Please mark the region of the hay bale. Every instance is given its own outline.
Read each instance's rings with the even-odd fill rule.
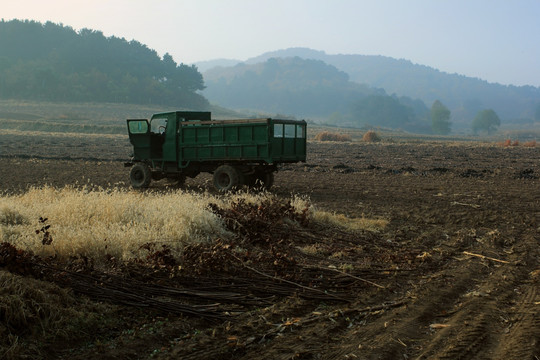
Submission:
[[[341,142],[352,141],[352,139],[350,135],[346,134],[333,133],[328,131],[323,131],[316,134],[315,139],[315,140],[320,141],[339,141]]]
[[[362,140],[365,142],[377,142],[381,141],[381,139],[379,135],[374,131],[370,130],[371,131],[368,131],[363,135]]]

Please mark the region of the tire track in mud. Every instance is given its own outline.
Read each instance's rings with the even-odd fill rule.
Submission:
[[[442,325],[449,327],[434,331],[439,331],[429,345],[426,351],[422,352],[416,359],[418,360],[431,359],[449,360],[452,359],[473,359],[477,354],[481,353],[489,342],[489,331],[491,319],[490,311],[486,313],[482,307],[477,304],[473,305],[462,305],[467,308],[457,313]]]
[[[431,324],[439,323],[449,314],[453,313],[462,296],[468,292],[474,282],[473,278],[481,270],[473,266],[461,272],[454,279],[448,278],[448,268],[429,277],[435,278],[434,283],[419,284],[415,286],[420,288],[425,286],[426,290],[420,289],[419,293],[415,293],[411,288],[410,296],[416,297],[416,301],[408,307],[406,311],[397,311],[387,314],[383,322],[386,327],[375,329],[376,333],[369,336],[363,335],[364,340],[367,344],[367,352],[359,353],[360,358],[377,358],[386,359],[409,358],[419,351],[419,347],[415,344],[427,343],[432,335]],[[381,320],[376,323],[380,326]]]
[[[540,250],[538,246],[538,239],[535,239],[534,233],[524,237],[525,246],[523,251],[516,255],[516,262],[519,258],[520,263],[527,266],[520,269],[515,280],[507,290],[509,295],[508,303],[506,304],[505,322],[506,326],[498,340],[498,345],[494,353],[496,355],[494,359],[506,360],[509,359],[540,359],[540,316],[539,312],[540,300],[540,268],[539,264]],[[530,272],[525,269],[536,269]]]
[[[527,262],[537,265],[534,239],[524,244],[524,249],[508,257],[509,264],[502,264],[484,259],[459,257],[461,250],[455,249],[449,255],[455,260],[444,269],[426,276],[427,283],[410,284],[407,294],[416,299],[405,309],[395,309],[373,319],[373,323],[359,327],[343,334],[350,346],[325,349],[331,359],[337,358],[390,359],[405,358],[446,360],[451,359],[534,359],[539,354],[540,322],[535,310],[539,304],[538,284],[540,269],[529,273],[530,266],[521,266],[520,261],[528,256]],[[499,252],[499,256],[503,257],[505,253]]]
[[[515,309],[516,316],[513,320],[509,327],[506,328],[507,332],[502,335],[498,346],[495,352],[496,356],[493,358],[497,360],[518,359],[529,359],[540,358],[540,318],[538,312],[538,306],[540,298],[537,290],[540,284],[537,282],[527,287],[525,294],[517,301],[519,305]]]
[[[535,310],[538,306],[538,278],[540,271],[532,272],[533,281],[529,280],[530,274],[520,265],[520,261],[528,256],[528,262],[533,261],[537,263],[534,254],[534,241],[525,241],[524,250],[513,255],[509,264],[497,265],[482,260],[483,265],[490,268],[489,274],[476,286],[474,290],[464,295],[463,303],[457,304],[459,310],[447,320],[432,341],[427,342],[428,346],[416,359],[499,359],[503,360],[514,359],[532,359],[539,354],[540,320]]]

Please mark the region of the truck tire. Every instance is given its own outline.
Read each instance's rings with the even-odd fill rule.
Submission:
[[[214,171],[213,178],[214,187],[221,192],[226,192],[235,189],[243,184],[243,177],[240,171],[234,167],[229,165],[221,165]]]
[[[151,172],[149,168],[146,164],[140,163],[136,163],[131,169],[130,174],[130,178],[131,184],[133,188],[138,189],[147,188],[151,181],[152,175],[151,177]]]
[[[274,182],[274,173],[272,172],[264,172],[260,171],[255,173],[255,174],[251,176],[249,185],[257,189],[263,189],[268,190],[273,186]]]
[[[264,188],[268,190],[273,186],[274,182],[274,173],[272,172],[268,172],[263,175],[262,179],[261,179],[264,185]]]

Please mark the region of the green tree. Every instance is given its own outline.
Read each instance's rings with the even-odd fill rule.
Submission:
[[[414,112],[410,107],[400,104],[396,98],[384,95],[371,95],[363,98],[356,102],[353,107],[352,115],[357,119],[358,125],[365,125],[380,126],[392,128],[402,128],[409,123],[414,116]]]
[[[438,100],[435,100],[431,108],[430,116],[432,123],[432,129],[435,134],[444,135],[449,134],[451,130],[450,114],[451,114],[450,110],[445,106]]]
[[[488,135],[491,134],[497,130],[501,123],[500,119],[493,109],[486,109],[485,110],[479,111],[472,123],[472,129],[474,134],[476,134],[480,131],[484,131],[488,133]]]

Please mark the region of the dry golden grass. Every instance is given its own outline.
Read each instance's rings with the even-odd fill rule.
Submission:
[[[173,249],[180,251],[185,243],[205,241],[218,236],[224,236],[226,232],[219,218],[206,208],[209,201],[209,196],[185,193],[180,191],[164,194],[143,193],[125,190],[90,191],[83,189],[66,188],[60,189],[47,187],[31,190],[21,195],[0,197],[0,240],[9,242],[16,246],[45,256],[55,254],[62,257],[82,255],[95,258],[108,254],[119,259],[138,257],[140,246],[148,242],[165,243]],[[52,244],[48,246],[41,245],[43,236],[35,232],[43,226],[39,221],[39,217],[48,218],[49,231],[53,239]]]
[[[342,214],[336,214],[323,211],[313,211],[312,218],[316,221],[323,223],[325,223],[352,231],[357,231],[362,230],[376,232],[383,230],[388,224],[388,220],[384,219],[372,219],[363,217],[359,218],[350,218]]]
[[[267,200],[275,199],[275,195],[267,193],[242,193],[222,196],[178,191],[163,193],[142,192],[118,189],[108,190],[92,190],[67,187],[60,189],[45,187],[32,189],[23,194],[0,196],[0,242],[8,242],[19,248],[32,251],[41,256],[55,255],[62,259],[72,256],[86,256],[98,262],[110,255],[122,261],[147,255],[141,246],[148,243],[165,244],[170,248],[174,256],[181,256],[184,246],[190,243],[210,241],[214,238],[231,236],[218,216],[209,210],[208,204],[213,203],[223,208],[240,198],[248,203],[259,204]],[[299,213],[307,209],[309,219],[354,231],[358,230],[379,231],[386,226],[387,220],[362,218],[356,219],[316,210],[306,198],[291,197],[290,202]],[[51,245],[44,245],[44,232],[36,231],[49,224],[48,231],[52,239]],[[47,218],[41,223],[40,218]]]
[[[317,133],[315,137],[315,140],[320,141],[338,141],[343,142],[352,141],[352,139],[350,135],[346,134],[335,133],[327,131],[323,131],[318,133]]]

